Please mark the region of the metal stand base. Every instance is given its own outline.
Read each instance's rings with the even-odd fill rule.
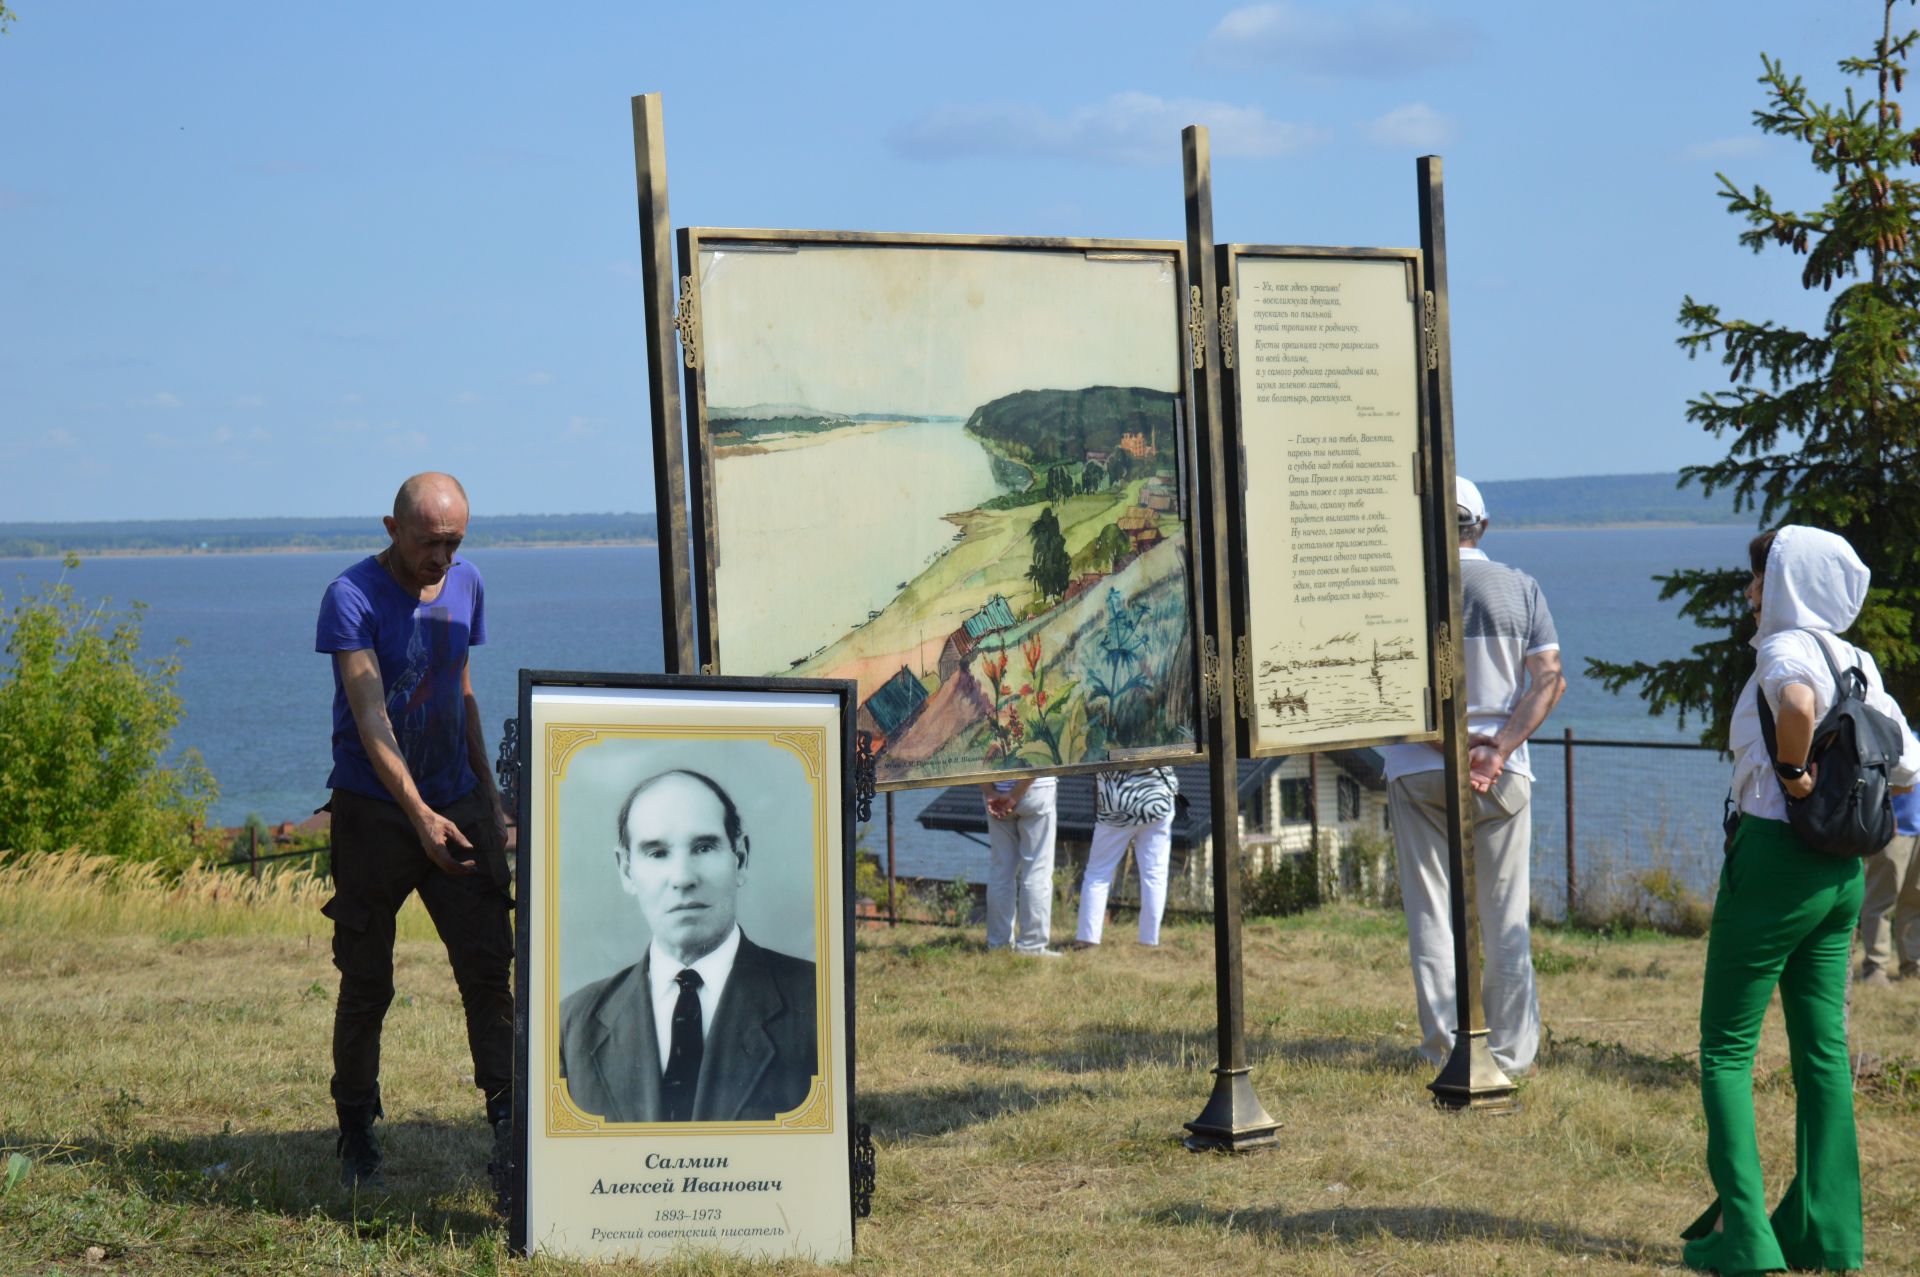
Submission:
[[[1487,1030],[1481,1029],[1456,1038],[1455,1047],[1439,1075],[1427,1088],[1433,1093],[1436,1107],[1458,1112],[1471,1111],[1493,1115],[1517,1114],[1521,1106],[1515,1097],[1517,1086],[1494,1061],[1487,1043]]]
[[[1276,1146],[1280,1123],[1271,1118],[1253,1091],[1247,1069],[1214,1068],[1215,1083],[1212,1094],[1201,1115],[1184,1126],[1190,1133],[1183,1142],[1189,1150],[1239,1152]]]

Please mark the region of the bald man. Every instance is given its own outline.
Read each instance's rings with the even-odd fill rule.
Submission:
[[[333,958],[341,976],[334,1023],[332,1092],[339,1120],[342,1181],[347,1188],[380,1186],[382,1154],[371,1127],[382,1112],[378,1077],[382,1025],[394,992],[392,972],[396,914],[411,892],[418,892],[445,946],[464,1006],[475,1083],[482,1091],[495,1139],[495,1177],[505,1172],[502,1152],[510,1124],[513,1034],[506,818],[493,780],[468,665],[468,648],[485,643],[484,589],[478,570],[457,555],[469,518],[466,494],[453,476],[428,472],[404,482],[384,523],[391,544],[341,573],[324,593],[315,648],[333,657],[332,867],[336,894],[322,910],[334,923]]]

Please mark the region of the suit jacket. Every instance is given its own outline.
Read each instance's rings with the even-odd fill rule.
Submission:
[[[691,1121],[767,1120],[804,1102],[818,1068],[815,964],[765,949],[743,937],[706,1037]],[[666,1120],[661,1098],[662,1070],[648,975],[650,956],[620,972],[577,991],[562,1001],[560,1016],[560,1072],[580,1110],[615,1122],[656,1122]]]

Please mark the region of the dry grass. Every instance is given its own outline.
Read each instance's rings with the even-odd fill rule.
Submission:
[[[1160,952],[1137,950],[1121,924],[1103,949],[1048,963],[983,953],[974,935],[924,927],[861,933],[859,1103],[881,1146],[876,1214],[860,1228],[858,1270],[885,1274],[1190,1272],[1322,1274],[1679,1273],[1677,1231],[1707,1199],[1692,1052],[1701,940],[1536,933],[1550,1043],[1517,1118],[1459,1118],[1430,1109],[1415,1055],[1403,934],[1396,916],[1343,906],[1247,927],[1248,1017],[1258,1093],[1286,1126],[1277,1149],[1237,1158],[1186,1153],[1175,1140],[1206,1099],[1213,1049],[1210,929],[1178,924]],[[336,1189],[326,1085],[332,974],[309,888],[286,885],[261,904],[119,882],[120,900],[89,906],[74,869],[66,879],[0,878],[0,1145],[35,1159],[31,1173],[0,1200],[0,1272],[538,1274],[617,1270],[509,1260],[479,1174],[486,1151],[453,988],[436,942],[404,942],[386,1047],[390,1196],[356,1204]],[[1908,1063],[1863,1086],[1859,1099],[1871,1271],[1920,1273],[1920,1073],[1920,982],[1862,994],[1854,1012],[1857,1045]],[[1792,1094],[1776,1011],[1759,1059],[1762,1147],[1775,1193],[1791,1168]],[[675,1273],[815,1272],[693,1257],[649,1271]]]

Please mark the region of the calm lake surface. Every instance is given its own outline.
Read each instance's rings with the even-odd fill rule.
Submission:
[[[144,632],[149,652],[165,653],[177,637],[187,640],[179,686],[186,712],[177,743],[199,749],[219,781],[221,794],[212,817],[220,823],[239,824],[251,811],[273,821],[303,817],[325,800],[332,685],[326,658],[312,651],[319,597],[342,568],[364,556],[350,553],[91,558],[67,577],[86,600],[147,603]],[[1562,642],[1571,685],[1547,732],[1640,740],[1682,739],[1671,720],[1648,718],[1638,700],[1608,695],[1581,673],[1587,657],[1663,659],[1684,654],[1701,634],[1660,601],[1650,576],[1677,567],[1741,564],[1750,531],[1737,527],[1503,532],[1496,526],[1485,547],[1493,557],[1530,571],[1543,584]],[[519,667],[639,673],[663,668],[656,554],[651,548],[481,549],[470,556],[486,578],[490,641],[472,660],[488,740],[496,748],[502,721],[514,712]],[[56,559],[0,560],[0,590],[9,606],[23,585],[38,586],[63,575]],[[956,489],[956,510],[993,493],[984,453],[957,426],[904,427],[862,438],[881,441],[922,431],[949,431],[978,464],[982,489],[976,496]],[[900,497],[873,491],[863,475],[841,475],[817,490],[821,500],[885,504]],[[824,640],[799,638],[783,624],[769,644],[780,653]],[[900,818],[904,825],[924,802],[902,794]],[[909,574],[904,566],[880,573],[888,590]],[[944,539],[952,526],[927,511],[923,520]],[[792,585],[803,592],[824,588],[808,575]]]
[[[972,509],[1000,492],[987,451],[958,422],[913,424],[864,433],[835,433],[829,442],[765,453],[721,458],[715,465],[721,525],[720,595],[726,615],[778,617],[773,625],[719,627],[722,668],[780,673],[884,608],[904,586],[951,546],[957,529],[944,516]],[[808,571],[791,571],[793,546],[807,549]],[[913,476],[910,485],[890,476]]]

